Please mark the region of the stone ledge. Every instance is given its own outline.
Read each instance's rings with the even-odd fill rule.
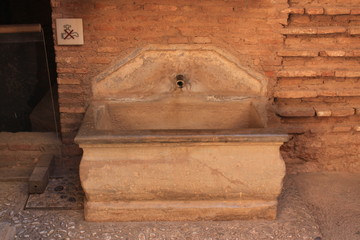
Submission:
[[[277,201],[246,200],[230,201],[167,201],[163,201],[146,201],[140,202],[136,201],[124,202],[85,202],[85,208],[86,210],[84,214],[87,221],[121,221],[125,222],[132,221],[185,221],[212,220],[267,219],[276,219]]]

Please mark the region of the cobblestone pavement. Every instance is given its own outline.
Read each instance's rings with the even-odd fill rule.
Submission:
[[[318,225],[307,207],[297,191],[295,185],[291,179],[288,179],[285,184],[284,191],[280,199],[279,218],[275,221],[256,220],[248,221],[222,221],[182,222],[104,223],[84,222],[82,210],[23,210],[27,197],[25,183],[0,183],[0,222],[7,222],[16,227],[16,235],[15,239],[47,240],[58,239],[68,240],[69,239],[97,239],[106,240],[117,239],[138,240],[193,239],[205,240],[228,239],[246,240],[253,239],[259,240],[266,239],[306,240],[321,239],[321,234]]]

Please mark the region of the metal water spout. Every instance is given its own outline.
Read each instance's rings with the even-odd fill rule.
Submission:
[[[185,84],[184,75],[180,74],[176,76],[176,86],[179,88],[183,88]]]

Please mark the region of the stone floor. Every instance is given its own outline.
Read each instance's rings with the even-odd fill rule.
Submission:
[[[265,239],[292,239],[301,240],[342,239],[351,240],[360,239],[360,174],[319,173],[315,174],[304,174],[287,176],[283,192],[279,200],[279,212],[277,221],[254,220],[250,221],[194,222],[172,222],[92,223],[83,221],[83,210],[79,209],[60,210],[54,207],[46,208],[46,204],[36,204],[30,209],[24,209],[28,199],[26,182],[0,182],[0,222],[4,223],[16,228],[16,234],[14,239],[29,239],[33,240],[48,239],[99,239],[103,240],[116,239],[138,240],[159,239],[197,239],[202,240],[231,239],[254,239],[258,240]],[[64,201],[73,202],[68,200],[71,194],[65,193],[57,194],[54,189],[52,196],[56,196],[50,201],[52,206],[57,205],[62,206]],[[62,186],[71,183],[64,180],[59,186],[56,181],[52,188]],[[74,186],[71,191],[77,191]],[[65,194],[65,198],[58,197]]]

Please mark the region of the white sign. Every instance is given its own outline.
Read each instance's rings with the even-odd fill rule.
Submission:
[[[60,45],[82,45],[84,44],[83,31],[83,24],[82,19],[78,18],[63,18],[61,19],[56,19],[56,28],[57,44]]]

